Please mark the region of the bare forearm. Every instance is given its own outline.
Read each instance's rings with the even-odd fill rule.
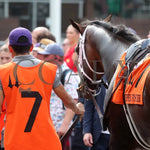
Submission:
[[[67,97],[63,99],[63,102],[66,107],[72,109],[76,114],[78,110],[78,108],[76,106],[76,102],[74,101],[70,95],[67,95],[69,96],[65,96]]]
[[[66,109],[66,111],[64,119],[61,126],[58,131],[58,136],[60,137],[64,135],[67,131],[68,130],[70,125],[71,125],[71,120],[72,122],[75,113],[70,109]]]
[[[62,123],[62,125],[69,126],[71,122],[72,121],[75,114],[72,110],[67,108],[66,111],[64,119]]]

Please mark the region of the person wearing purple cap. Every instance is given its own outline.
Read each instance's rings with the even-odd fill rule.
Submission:
[[[0,66],[0,113],[1,111],[2,105],[5,97],[7,107],[6,110],[6,120],[4,136],[4,146],[5,150],[34,150],[32,149],[41,150],[51,150],[49,149],[57,150],[61,150],[61,144],[53,125],[50,115],[49,110],[50,98],[52,89],[62,100],[65,106],[73,110],[77,114],[84,115],[84,106],[80,103],[76,104],[70,95],[68,95],[61,83],[56,75],[57,66],[51,63],[41,61],[30,54],[33,48],[31,33],[28,29],[19,27],[12,30],[9,35],[9,49],[13,57],[12,62],[5,64]]]

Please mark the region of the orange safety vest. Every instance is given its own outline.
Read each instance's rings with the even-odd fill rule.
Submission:
[[[0,134],[4,126],[4,119],[6,112],[6,107],[5,100],[6,102],[5,98],[2,106],[2,109],[0,117]],[[1,139],[1,133],[0,135],[0,141]]]
[[[50,63],[46,63],[42,62],[35,66],[31,67],[24,67],[20,66],[13,62],[0,66],[0,76],[4,93],[6,100],[6,120],[4,136],[4,144],[5,150],[61,150],[61,144],[50,117],[50,97],[52,89],[56,74],[57,66]]]

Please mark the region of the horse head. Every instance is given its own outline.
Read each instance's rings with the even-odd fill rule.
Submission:
[[[128,48],[131,43],[135,42],[138,38],[124,26],[114,26],[110,23],[109,22],[111,18],[111,15],[105,19],[101,21],[100,20],[88,21],[90,20],[85,21],[80,24],[76,23],[75,21],[71,20],[71,24],[81,33],[81,37],[78,45],[76,49],[77,52],[79,56],[78,60],[77,65],[79,61],[78,70],[79,74],[82,80],[81,79],[81,84],[82,84],[84,88],[78,88],[84,93],[84,97],[86,97],[90,98],[89,94],[87,93],[91,92],[94,95],[98,94],[97,91],[100,91],[100,87],[102,83],[107,87],[107,83],[102,80],[102,77],[105,71],[105,73],[108,84],[109,83],[115,71],[116,67],[118,63],[117,60],[119,60],[123,52]],[[116,58],[115,62],[114,58]]]
[[[90,98],[89,92],[93,94],[94,95],[98,92],[96,91],[100,91],[100,84],[102,81],[101,79],[104,74],[104,71],[100,56],[98,52],[95,44],[93,44],[96,39],[92,38],[93,31],[88,29],[91,27],[87,25],[90,24],[90,21],[87,21],[81,24],[79,24],[71,20],[71,24],[81,33],[81,37],[77,47],[76,48],[76,52],[77,52],[79,57],[78,62],[75,63],[78,69],[78,72],[82,80],[81,81],[81,85],[79,89],[80,93],[79,91],[80,95],[81,95],[87,98],[87,97]],[[79,65],[78,64],[79,61]]]

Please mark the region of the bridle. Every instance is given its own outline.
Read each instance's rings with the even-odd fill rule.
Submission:
[[[91,72],[97,75],[102,75],[103,77],[104,73],[105,72],[98,72],[93,69],[89,63],[89,62],[86,56],[85,45],[84,47],[85,41],[85,36],[86,38],[87,29],[90,27],[88,26],[87,26],[84,31],[82,36],[80,37],[79,46],[79,62],[78,66],[80,71],[79,74],[79,76],[83,76],[80,78],[84,78],[89,80],[91,84],[98,85],[102,85],[100,84],[105,82],[101,79],[99,80],[95,80],[90,77],[85,71],[83,65],[83,60],[85,61],[88,68]],[[87,82],[86,81],[85,79],[82,83],[86,89],[91,92],[93,96],[95,96],[99,94],[100,92],[100,86],[96,86],[98,87],[95,89],[93,89],[89,87]]]
[[[104,79],[96,80],[96,81],[91,78],[85,71],[83,65],[83,60],[85,61],[87,66],[88,66],[88,68],[91,72],[96,74],[97,75],[102,75],[103,77],[104,73],[105,72],[98,72],[93,69],[92,68],[86,56],[84,44],[85,44],[85,38],[87,30],[89,26],[87,26],[83,33],[83,34],[80,38],[79,45],[78,43],[79,53],[79,60],[78,58],[79,63],[79,65],[77,61],[76,64],[76,65],[78,72],[79,75],[81,80],[80,87],[77,89],[79,97],[81,97],[82,93],[86,92],[87,93],[89,97],[88,96],[88,100],[89,98],[93,100],[93,103],[97,111],[100,121],[102,127],[103,129],[103,122],[102,124],[103,116],[102,111],[100,109],[96,101],[95,96],[99,95],[101,91],[101,84],[107,85],[106,84],[103,80]],[[92,83],[90,84],[95,84],[94,89],[92,89],[90,88],[88,82],[87,84],[87,79]]]

